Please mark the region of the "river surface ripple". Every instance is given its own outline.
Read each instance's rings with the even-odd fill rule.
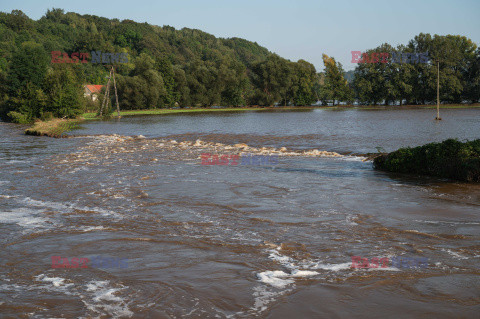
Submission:
[[[396,318],[475,318],[480,310],[480,186],[425,177],[398,175],[375,171],[363,155],[381,149],[388,151],[404,146],[415,146],[452,137],[462,140],[480,138],[480,109],[442,110],[442,122],[433,122],[434,110],[316,110],[297,112],[253,112],[194,114],[123,118],[119,120],[86,122],[67,139],[24,136],[20,126],[0,122],[0,317],[39,318],[251,318],[356,318],[388,316]],[[243,156],[250,154],[278,156],[278,165],[201,165],[202,153]],[[128,267],[52,268],[51,256],[93,258],[100,256],[127,259]],[[429,262],[422,267],[351,268],[351,256],[387,258],[399,257],[424,258]]]

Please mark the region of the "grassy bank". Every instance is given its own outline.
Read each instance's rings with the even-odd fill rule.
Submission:
[[[121,116],[150,115],[158,115],[171,114],[184,113],[207,112],[249,111],[276,110],[302,110],[319,108],[322,109],[341,109],[346,108],[369,109],[400,108],[398,109],[419,108],[435,109],[436,105],[415,105],[393,106],[375,106],[371,105],[361,106],[354,106],[350,105],[340,106],[315,106],[293,107],[289,106],[273,107],[236,107],[214,108],[200,108],[166,109],[129,110],[119,112]],[[470,105],[441,105],[440,108],[443,109],[472,108],[480,108],[480,104],[472,104]],[[98,119],[95,113],[84,113],[82,118],[89,119]],[[113,116],[118,115],[114,111]]]
[[[63,133],[71,130],[75,128],[82,119],[60,119],[57,118],[46,121],[41,121],[39,120],[35,122],[33,126],[25,130],[25,134],[29,135],[40,136],[59,137],[63,137]]]
[[[170,114],[185,113],[208,112],[217,112],[240,111],[250,111],[273,110],[289,110],[306,109],[310,109],[314,107],[248,107],[227,107],[225,108],[205,108],[171,109],[158,109],[136,110],[128,110],[120,112],[120,116],[149,115],[161,115]],[[84,113],[82,118],[89,119],[99,119],[96,117],[96,113]],[[117,112],[113,112],[113,116],[117,116]]]
[[[460,142],[454,139],[449,139],[439,143],[433,143],[413,148],[403,148],[388,154],[384,154],[379,156],[374,159],[374,167],[377,169],[392,172],[426,175],[468,182],[480,182],[480,139],[466,142]]]

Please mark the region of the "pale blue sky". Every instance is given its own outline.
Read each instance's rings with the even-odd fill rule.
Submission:
[[[352,69],[356,66],[351,63],[351,51],[371,49],[385,42],[393,45],[404,44],[421,32],[435,34],[457,34],[467,36],[480,46],[480,0],[408,0],[400,1],[374,0],[358,0],[354,1],[340,0],[323,1],[319,0],[298,0],[294,1],[278,0],[179,0],[159,1],[137,0],[132,1],[120,0],[116,1],[86,0],[69,1],[37,0],[1,0],[0,11],[9,12],[14,9],[20,9],[33,19],[38,19],[50,8],[60,8],[82,14],[89,14],[111,18],[126,19],[158,25],[170,25],[178,29],[186,27],[199,29],[220,37],[239,37],[254,41],[285,58],[295,61],[302,58],[314,64],[318,71],[323,69],[322,52],[332,56],[342,63],[346,71]]]

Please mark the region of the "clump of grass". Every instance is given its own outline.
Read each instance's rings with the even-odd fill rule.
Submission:
[[[64,133],[69,131],[77,127],[81,119],[63,119],[55,118],[50,120],[46,121],[37,120],[32,127],[25,130],[25,134],[30,135],[39,136],[60,137],[64,137]]]
[[[402,148],[388,154],[382,154],[374,159],[374,166],[376,169],[400,173],[408,173],[433,176],[468,182],[480,182],[480,139],[465,142],[461,142],[455,139],[448,139],[440,143],[432,143],[422,146],[411,148]]]

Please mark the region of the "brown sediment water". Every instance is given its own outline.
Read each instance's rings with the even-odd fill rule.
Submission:
[[[433,122],[430,110],[313,110],[309,112],[253,112],[237,114],[206,114],[124,118],[119,121],[91,122],[71,134],[84,136],[67,139],[23,136],[21,127],[0,122],[0,239],[0,315],[7,317],[30,316],[36,318],[66,317],[241,318],[336,318],[376,316],[435,318],[475,318],[480,308],[480,186],[418,176],[396,175],[375,171],[362,154],[374,152],[380,147],[388,151],[404,146],[414,146],[451,137],[462,139],[479,138],[480,110],[444,110],[442,123]],[[201,153],[278,155],[278,165],[201,165]],[[351,268],[351,256],[428,258],[428,267],[406,268]],[[51,268],[51,256],[90,258],[100,256],[128,259],[128,267]]]

